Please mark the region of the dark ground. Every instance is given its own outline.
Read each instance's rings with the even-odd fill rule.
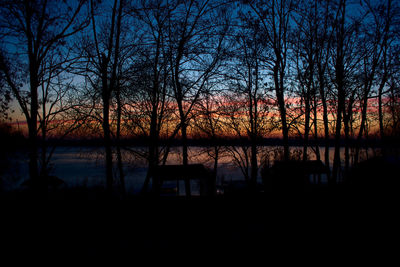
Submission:
[[[123,201],[102,199],[92,200],[75,198],[60,200],[38,201],[2,199],[1,230],[1,252],[2,262],[10,259],[14,266],[21,261],[47,263],[58,265],[63,262],[77,263],[87,260],[92,263],[110,261],[115,265],[120,262],[135,264],[143,260],[148,263],[159,262],[166,264],[183,264],[191,266],[198,262],[209,264],[216,262],[222,263],[239,262],[251,263],[256,260],[262,263],[271,263],[276,260],[281,264],[292,263],[299,264],[315,262],[319,265],[334,264],[353,264],[362,261],[382,263],[398,253],[399,228],[397,197],[342,193],[326,192],[299,194],[243,196],[211,198],[168,198],[132,197]]]
[[[111,262],[113,266],[125,264],[133,265],[145,260],[145,267],[153,263],[194,265],[200,263],[209,265],[217,263],[256,265],[276,262],[280,265],[300,265],[313,263],[321,266],[330,265],[356,265],[364,264],[384,266],[388,263],[398,265],[399,214],[398,172],[392,173],[400,166],[396,164],[382,165],[381,160],[364,163],[354,170],[348,183],[334,187],[309,187],[305,190],[249,194],[245,192],[215,197],[201,198],[138,196],[128,196],[124,201],[116,197],[109,198],[102,188],[81,188],[58,190],[48,194],[46,199],[39,200],[26,191],[0,194],[0,262],[11,262],[13,266],[24,262],[41,264],[46,263],[57,266],[64,263],[79,264],[87,261],[92,265]],[[366,179],[368,175],[375,180]],[[376,177],[381,181],[377,184]]]

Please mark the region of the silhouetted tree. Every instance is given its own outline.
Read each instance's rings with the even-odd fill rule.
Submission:
[[[337,99],[335,130],[335,146],[334,159],[331,182],[335,183],[341,166],[340,157],[340,149],[342,137],[342,128],[344,131],[345,166],[345,171],[348,171],[350,163],[350,146],[349,142],[351,135],[351,131],[355,107],[355,103],[358,86],[357,81],[360,72],[358,67],[361,62],[362,56],[358,53],[360,45],[360,28],[362,16],[349,13],[349,2],[342,0],[333,5],[336,15],[333,26],[334,30],[332,52],[331,60],[332,64],[332,71],[334,74],[333,82]]]
[[[71,68],[66,69],[60,62],[66,63],[68,59],[60,60],[59,56],[49,52],[49,55],[41,67],[47,69],[41,77],[40,85],[38,89],[41,98],[39,102],[40,108],[38,111],[38,131],[40,139],[40,159],[39,157],[40,168],[39,175],[44,177],[49,175],[49,167],[51,159],[57,146],[57,142],[49,146],[47,140],[51,138],[61,140],[82,126],[91,112],[85,113],[74,112],[81,108],[81,103],[76,99],[75,95],[77,91],[76,85],[74,85],[74,77],[70,75],[65,75],[65,71]],[[73,64],[74,60],[69,60],[68,64]]]
[[[224,119],[223,110],[225,103],[224,104],[222,93],[221,95],[220,83],[217,83],[213,86],[217,87],[213,90],[210,85],[206,86],[207,90],[202,99],[196,105],[194,113],[196,117],[193,121],[193,127],[199,130],[201,136],[205,136],[210,142],[210,149],[206,148],[208,154],[213,160],[213,173],[215,178],[217,178],[218,168],[218,164],[221,153],[223,151],[223,147],[220,141],[224,138],[226,138],[224,130]]]
[[[320,20],[318,21],[316,50],[316,71],[318,90],[322,107],[324,131],[324,137],[325,145],[324,158],[325,164],[329,169],[330,163],[329,155],[330,145],[330,136],[329,117],[328,119],[329,111],[328,95],[330,86],[328,82],[328,65],[333,43],[333,22],[334,16],[330,1],[320,1],[318,7]],[[331,176],[329,172],[327,176]]]
[[[307,151],[309,144],[310,126],[312,107],[312,102],[314,107],[314,115],[315,137],[317,134],[317,101],[316,78],[315,80],[316,73],[317,41],[318,35],[319,5],[313,1],[306,1],[296,9],[297,17],[293,18],[296,22],[296,28],[294,33],[294,58],[296,66],[296,76],[300,89],[300,96],[304,104],[304,119],[303,150],[303,161],[307,160]],[[317,157],[319,160],[319,150],[317,146],[316,151]]]
[[[287,87],[285,79],[287,75],[288,65],[289,41],[289,34],[291,18],[295,2],[291,0],[274,0],[269,2],[259,1],[244,1],[249,3],[249,6],[259,20],[263,28],[263,32],[266,44],[271,51],[267,58],[269,69],[272,73],[274,88],[280,116],[285,160],[289,160],[290,153],[289,146],[289,129],[287,121],[287,110],[285,99],[285,95]]]
[[[335,20],[335,41],[336,45],[332,59],[334,66],[335,77],[334,79],[337,90],[337,106],[336,115],[335,138],[334,151],[333,174],[332,180],[330,182],[336,183],[337,178],[340,165],[340,146],[342,123],[343,113],[345,110],[345,102],[346,98],[345,83],[345,39],[346,13],[346,9],[347,5],[345,0],[339,0],[337,4],[337,14]]]
[[[235,50],[233,60],[233,67],[228,69],[227,76],[229,80],[230,91],[227,95],[229,100],[227,104],[226,112],[229,119],[228,125],[235,133],[237,137],[249,139],[250,145],[250,150],[245,143],[240,152],[234,147],[231,148],[236,162],[241,168],[244,175],[250,186],[254,187],[257,183],[258,171],[258,148],[259,142],[262,136],[267,130],[267,122],[270,108],[267,95],[267,91],[268,87],[264,85],[265,69],[265,63],[263,60],[269,50],[265,45],[259,20],[254,20],[242,14],[242,19],[244,24],[242,28],[236,32],[236,38],[233,46]],[[238,160],[242,157],[246,160]]]
[[[148,170],[143,189],[146,192],[149,183],[152,170],[159,164],[162,153],[160,145],[160,135],[162,130],[166,130],[165,125],[166,118],[171,112],[171,104],[168,97],[170,95],[169,58],[169,50],[167,46],[168,30],[168,21],[171,14],[177,7],[179,3],[175,2],[169,4],[158,0],[153,1],[141,1],[130,10],[131,16],[135,18],[140,26],[141,30],[141,40],[136,57],[132,60],[131,75],[131,83],[135,90],[129,98],[133,100],[129,102],[132,110],[127,110],[126,115],[133,127],[137,127],[141,135],[148,137],[148,151],[141,154],[148,162]]]
[[[84,15],[87,1],[70,1],[36,1],[2,1],[0,8],[0,27],[2,48],[0,58],[0,70],[12,95],[17,101],[27,121],[29,136],[29,174],[31,179],[43,184],[45,183],[39,180],[38,153],[38,127],[39,109],[45,101],[45,96],[40,95],[39,88],[50,83],[50,79],[58,76],[51,72],[58,72],[68,65],[68,43],[71,36],[80,31],[88,25],[88,16]]]
[[[360,95],[361,117],[360,126],[358,132],[354,159],[357,164],[359,157],[360,143],[365,131],[367,118],[367,112],[369,99],[371,99],[371,93],[374,85],[376,87],[377,74],[381,65],[382,74],[382,78],[378,86],[379,107],[379,121],[380,129],[383,128],[381,121],[382,121],[381,114],[382,113],[381,106],[382,91],[387,79],[387,56],[388,42],[390,42],[390,32],[392,28],[393,14],[391,6],[391,0],[384,4],[371,3],[370,1],[364,1],[364,7],[365,17],[362,30],[362,40],[360,44],[359,51],[362,55],[361,81],[361,97]],[[381,134],[381,138],[383,138],[382,130],[380,130]]]
[[[112,143],[112,130],[110,122],[111,116],[112,96],[116,91],[119,96],[119,78],[120,54],[121,22],[123,15],[123,11],[124,1],[114,0],[110,10],[107,10],[105,17],[100,16],[99,12],[103,15],[106,10],[105,6],[92,0],[90,6],[91,30],[81,44],[82,54],[82,60],[81,65],[85,66],[82,73],[89,82],[91,88],[95,91],[99,93],[102,103],[102,108],[101,121],[103,133],[105,153],[106,185],[107,191],[111,193],[113,185],[113,166]],[[120,118],[120,112],[116,115]]]
[[[170,51],[170,59],[172,87],[173,95],[176,101],[182,141],[182,157],[184,166],[188,164],[188,155],[187,130],[192,110],[204,89],[205,83],[212,77],[220,62],[225,36],[228,29],[227,24],[222,22],[227,18],[226,8],[218,1],[204,1],[193,0],[189,1],[179,2],[175,12],[168,17],[168,47]]]

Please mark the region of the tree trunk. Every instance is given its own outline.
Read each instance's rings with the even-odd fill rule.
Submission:
[[[349,169],[350,161],[349,147],[350,129],[350,124],[349,126],[350,121],[350,117],[351,115],[349,110],[344,110],[343,118],[344,130],[344,136],[345,154],[345,168],[344,166],[345,173],[347,173]],[[349,106],[351,105],[350,103]]]
[[[182,164],[184,165],[188,165],[188,154],[187,131],[187,127],[186,122],[182,121],[181,131],[182,137]]]
[[[334,144],[335,144],[334,157],[332,176],[329,182],[332,184],[336,184],[339,170],[341,166],[340,157],[340,149],[342,116],[345,112],[345,100],[346,96],[344,86],[344,36],[345,32],[344,28],[345,18],[345,2],[340,2],[341,15],[339,23],[336,30],[337,42],[336,58],[335,67],[335,77],[337,85],[337,96],[338,100],[337,107],[337,111],[335,135],[335,139]]]
[[[309,88],[307,88],[307,92],[305,98],[305,121],[304,138],[303,143],[304,141],[303,148],[303,155],[302,160],[305,161],[307,160],[307,153],[309,137],[310,125],[310,115],[311,111],[310,106],[310,100],[309,91],[308,93]]]
[[[283,138],[284,154],[284,160],[287,161],[289,160],[290,156],[289,144],[288,133],[288,129],[286,119],[286,109],[283,109],[283,111],[281,111],[282,129]]]
[[[214,162],[213,173],[215,180],[217,177],[218,166],[219,156],[219,150],[217,145],[215,145],[214,148]]]
[[[42,157],[41,161],[42,163],[40,172],[40,176],[46,176],[47,174],[47,166],[46,161],[47,163],[46,156],[47,152],[46,137],[46,126],[44,121],[43,121],[43,122],[41,128],[42,135],[41,142],[41,157]],[[45,114],[43,111],[43,120],[44,120],[45,120]],[[45,107],[45,105],[42,106]],[[44,107],[43,109],[45,109]]]
[[[251,149],[251,178],[250,180],[251,184],[251,188],[252,186],[254,190],[255,189],[257,182],[258,171],[257,152],[257,146],[256,141],[257,140],[252,140]],[[252,138],[254,139],[254,137]]]
[[[360,143],[364,132],[366,121],[368,97],[367,93],[365,93],[363,99],[363,103],[361,113],[361,122],[360,127],[357,138],[355,151],[354,164],[358,163],[359,159]]]
[[[314,132],[315,148],[316,160],[320,161],[320,151],[318,141],[319,141],[318,134],[318,120],[317,122],[318,117],[317,104],[317,99],[315,89],[314,91],[314,105],[313,109],[314,125]]]
[[[36,183],[39,184],[39,177],[38,160],[38,156],[37,135],[37,131],[36,127],[37,123],[37,119],[31,119],[28,125],[29,127],[29,134],[28,138],[29,144],[29,171],[30,179]]]
[[[274,71],[275,90],[279,108],[281,121],[282,133],[283,140],[284,154],[284,160],[288,162],[290,155],[288,137],[288,130],[286,116],[286,110],[284,97],[283,86],[283,81],[282,72],[280,76],[278,73],[278,66],[275,66]]]
[[[117,122],[116,137],[117,163],[118,169],[119,171],[120,185],[122,197],[125,197],[126,193],[125,182],[125,178],[123,168],[122,156],[121,149],[121,117],[122,109],[120,95],[120,89],[119,84],[116,89],[117,89],[116,97],[117,101]]]
[[[158,141],[157,120],[157,106],[153,104],[150,124],[150,141],[148,145],[149,154],[148,163],[148,170],[144,184],[142,189],[142,193],[147,192],[151,176],[154,169],[157,166],[158,162]]]
[[[182,146],[182,155],[183,165],[186,166],[188,165],[188,152],[187,133],[187,125],[185,121],[183,119],[181,122]],[[191,180],[185,179],[185,187],[186,197],[191,197],[191,192],[190,181]]]
[[[112,159],[111,136],[110,126],[109,119],[109,99],[108,95],[106,94],[107,96],[103,97],[103,131],[104,137],[105,157],[106,179],[106,189],[109,194],[113,193],[112,192],[113,180],[112,168],[113,164]]]
[[[37,124],[38,114],[38,91],[37,93],[38,84],[37,73],[34,61],[30,56],[30,82],[31,104],[30,117],[28,121],[28,130],[29,134],[28,138],[29,142],[29,174],[35,188],[33,189],[39,194],[39,198],[43,196],[42,193],[46,192],[46,184],[41,179],[39,175],[38,158],[39,160],[38,153]]]
[[[341,133],[342,115],[344,104],[344,97],[342,92],[340,92],[339,95],[338,99],[337,114],[335,131],[334,148],[334,158],[332,174],[331,180],[329,182],[332,184],[336,184],[336,183],[338,176],[338,172],[341,166],[340,157],[340,147]]]
[[[117,70],[119,62],[119,53],[121,29],[122,11],[124,5],[124,1],[120,0],[118,11],[117,24],[116,35],[115,48],[115,52],[114,56],[115,60],[113,67],[112,77],[111,80],[113,88],[116,90],[117,110],[116,148],[117,156],[117,165],[119,172],[120,184],[121,194],[124,199],[126,194],[125,183],[125,179],[123,167],[121,148],[121,117],[122,109],[121,96],[120,77],[117,76]]]
[[[378,90],[378,110],[379,126],[379,130],[382,146],[383,151],[382,151],[384,156],[386,152],[385,135],[384,131],[383,114],[383,103],[382,99],[383,95],[383,89],[385,85],[386,81],[386,73],[384,73],[384,77],[383,77],[379,87]]]
[[[120,185],[121,194],[124,199],[126,195],[126,193],[125,178],[123,169],[123,165],[121,149],[119,144],[117,144],[121,141],[118,139],[117,140],[116,150],[117,154],[117,166],[119,171]]]
[[[349,172],[350,164],[350,135],[352,127],[352,110],[354,102],[354,96],[355,92],[353,92],[348,101],[347,109],[346,107],[344,110],[343,118],[344,130],[344,135],[345,155],[345,173]]]
[[[325,90],[324,75],[320,65],[318,66],[319,78],[319,90],[321,98],[322,105],[323,111],[324,136],[325,148],[324,154],[324,158],[325,164],[328,169],[330,169],[330,161],[329,157],[330,143],[329,136],[330,138],[329,129],[328,110],[325,92]],[[328,180],[330,180],[330,172],[328,172]]]

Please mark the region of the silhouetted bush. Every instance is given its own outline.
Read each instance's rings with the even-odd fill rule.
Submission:
[[[268,192],[275,191],[282,192],[286,191],[293,192],[302,192],[306,191],[310,189],[310,175],[316,175],[327,174],[330,170],[319,160],[302,161],[298,160],[290,160],[288,161],[276,161],[274,165],[270,167],[265,166],[261,171],[262,180],[266,191]]]
[[[400,168],[399,164],[400,162],[399,158],[393,157],[376,157],[358,163],[352,168],[346,176],[344,183],[347,189],[356,192],[374,193],[397,192],[399,188],[399,178]]]
[[[3,189],[3,176],[6,171],[10,168],[12,158],[12,154],[19,148],[25,144],[25,139],[21,132],[16,130],[13,126],[9,124],[4,122],[0,122],[0,191],[4,190]]]
[[[12,150],[14,150],[19,147],[23,146],[25,142],[25,139],[21,131],[15,129],[11,124],[3,122],[0,122],[0,141],[1,151],[4,152]]]
[[[263,168],[261,171],[263,181],[266,191],[300,191],[304,189],[304,187],[308,185],[308,177],[304,168],[301,161],[277,161],[272,167],[268,168]]]

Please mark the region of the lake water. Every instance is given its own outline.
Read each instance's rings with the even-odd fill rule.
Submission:
[[[51,174],[56,176],[63,180],[68,187],[84,187],[105,186],[105,173],[103,148],[99,147],[58,147],[52,157],[51,170]],[[146,161],[130,152],[123,152],[123,160],[127,192],[135,194],[139,192],[143,185],[147,171]],[[20,188],[22,183],[28,178],[28,160],[26,155],[21,153],[16,153],[9,161],[9,167],[6,173],[2,174],[2,184],[3,190],[14,190]],[[235,159],[244,154],[234,154],[232,149],[222,151],[219,159],[217,183],[234,181],[245,179]],[[210,148],[202,147],[189,147],[189,163],[200,163],[210,168],[213,166],[213,160],[209,155]],[[273,164],[273,158],[277,156],[282,149],[281,147],[264,146],[259,148],[259,164],[263,163],[268,156]],[[181,147],[173,147],[168,157],[167,164],[181,164]],[[315,153],[309,148],[309,155],[310,159],[315,159]],[[332,166],[334,150],[330,149],[330,165]],[[145,148],[136,147],[131,148],[137,152],[145,151]],[[298,152],[303,149],[300,147],[292,147],[291,151]],[[194,195],[198,190],[197,184],[192,184]],[[183,183],[179,185],[180,193],[183,193],[184,188]],[[321,158],[323,158],[324,153],[324,149],[320,148]],[[342,147],[341,152],[341,158],[344,159],[344,150]],[[322,182],[326,182],[326,178],[322,176]],[[235,147],[236,151],[240,151],[240,147]],[[117,177],[114,183],[118,183]],[[261,181],[261,177],[259,177],[259,182]]]

